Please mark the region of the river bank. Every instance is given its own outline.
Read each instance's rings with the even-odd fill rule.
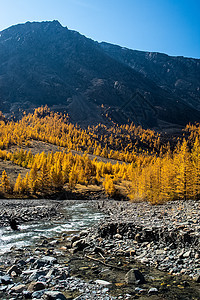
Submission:
[[[72,234],[65,232],[53,237],[43,237],[31,246],[18,249],[13,248],[11,252],[1,256],[0,271],[0,295],[1,299],[106,299],[181,299],[200,299],[200,272],[199,245],[200,223],[200,201],[176,202],[171,202],[161,206],[151,206],[146,203],[133,203],[105,200],[103,201],[91,201],[87,204],[89,209],[98,210],[105,213],[105,217],[101,222],[83,231],[78,231]],[[58,216],[63,217],[62,206],[57,206]],[[62,205],[67,206],[71,201],[63,201]],[[7,281],[2,281],[3,276],[7,276]],[[63,296],[58,296],[59,292]]]

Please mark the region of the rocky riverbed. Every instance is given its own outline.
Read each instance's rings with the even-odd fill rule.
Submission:
[[[38,200],[22,199],[0,199],[0,227],[9,225],[9,220],[15,219],[17,223],[21,224],[27,222],[31,222],[41,220],[50,220],[53,218],[59,219],[63,217],[61,210],[62,204],[60,201],[56,201],[42,200],[43,199]]]
[[[158,206],[151,206],[145,203],[140,204],[136,203],[105,201],[91,201],[88,206],[106,213],[106,217],[99,224],[75,234],[63,233],[55,237],[43,237],[34,245],[18,249],[14,247],[11,252],[2,255],[0,261],[0,299],[102,299],[158,299],[169,299],[173,300],[200,299],[200,260],[199,256],[200,214],[200,201],[176,202],[171,202],[167,204]],[[62,210],[58,209],[58,215],[62,216]]]
[[[163,205],[153,206],[146,203],[142,203],[114,202],[104,201],[98,205],[99,209],[110,215],[109,218],[97,227],[95,234],[105,240],[120,240],[121,250],[127,252],[127,247],[130,246],[130,251],[136,260],[157,268],[162,271],[166,271],[174,275],[186,274],[200,283],[200,201],[176,201],[167,203]]]

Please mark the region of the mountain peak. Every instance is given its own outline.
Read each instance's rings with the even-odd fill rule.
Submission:
[[[1,31],[1,36],[8,35],[14,35],[16,32],[17,36],[19,34],[25,34],[29,32],[39,31],[58,30],[62,29],[64,28],[60,23],[58,20],[55,20],[51,21],[44,21],[40,22],[34,21],[32,22],[28,21],[25,23],[14,25],[8,28]],[[66,30],[68,28],[66,27],[65,27]]]

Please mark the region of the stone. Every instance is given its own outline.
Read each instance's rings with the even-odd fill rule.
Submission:
[[[135,236],[135,240],[136,242],[140,242],[141,240],[141,236],[138,232]]]
[[[87,236],[88,235],[88,231],[86,230],[82,230],[79,235],[81,236],[79,237]]]
[[[72,248],[76,249],[77,251],[81,251],[87,247],[88,246],[90,245],[86,243],[85,239],[80,239],[72,243]]]
[[[127,249],[125,252],[125,256],[134,256],[136,253],[135,249],[131,248]]]
[[[97,279],[96,281],[95,279],[95,283],[101,285],[111,285],[113,284],[109,282],[104,280]]]
[[[187,258],[190,257],[191,253],[191,250],[188,251],[183,254],[183,258]]]
[[[117,235],[116,233],[113,237],[116,239],[122,239],[122,235],[121,235],[117,233]]]
[[[22,259],[18,261],[17,264],[17,265],[24,266],[26,265],[26,261],[25,261]]]
[[[59,244],[59,241],[58,240],[54,240],[50,242],[49,241],[49,245],[53,246]]]
[[[39,299],[40,300],[45,298],[41,298],[43,295],[45,291],[46,290],[41,290],[39,291],[35,291],[33,294],[32,292],[31,299],[35,300],[33,299]]]
[[[49,270],[45,277],[46,278],[48,279],[55,275],[55,274],[57,270],[58,269],[53,268]]]
[[[48,264],[51,265],[57,263],[57,259],[54,257],[48,256],[44,256],[39,260],[46,263],[44,264]]]
[[[21,293],[25,290],[26,286],[23,284],[18,284],[20,285],[13,286],[11,289],[12,292],[17,293]]]
[[[31,282],[28,287],[28,291],[32,292],[36,291],[39,291],[45,289],[45,286],[43,282]]]
[[[25,299],[31,299],[32,297],[32,293],[26,290],[23,290],[23,295]]]
[[[18,275],[20,275],[22,272],[17,265],[15,265],[11,266],[8,270],[7,273],[11,275],[12,272],[14,272]]]
[[[3,275],[5,276],[0,276],[0,284],[4,284],[7,285],[11,283],[12,283],[12,278],[9,276],[7,275]]]
[[[3,285],[1,286],[0,287],[0,291],[5,292],[7,290],[7,286]]]
[[[157,294],[158,293],[158,289],[153,287],[154,288],[150,288],[148,292],[150,294]]]
[[[99,253],[103,254],[106,252],[100,247],[98,247],[96,246],[93,251],[93,252],[98,254]]]
[[[44,271],[36,270],[35,269],[29,277],[29,281],[34,281],[39,280],[37,279],[41,276],[45,276],[46,274],[46,272]]]
[[[61,292],[57,291],[45,291],[43,298],[45,300],[65,300],[67,299]]]
[[[69,278],[69,273],[65,271],[61,271],[60,274],[58,274],[55,278],[55,279],[60,280],[66,280],[67,278],[68,276]]]
[[[200,275],[195,275],[193,278],[194,281],[198,283],[200,283]]]
[[[141,293],[145,292],[145,290],[139,287],[136,287],[135,290],[135,292],[140,294]]]
[[[80,237],[76,235],[74,235],[71,240],[71,244],[72,244],[76,241],[80,240]]]
[[[156,250],[156,255],[161,255],[165,253],[165,251],[160,249],[158,250]]]
[[[126,283],[129,284],[133,284],[135,283],[142,284],[146,283],[145,279],[143,275],[139,270],[135,269],[131,269],[130,271],[126,273],[125,278]]]

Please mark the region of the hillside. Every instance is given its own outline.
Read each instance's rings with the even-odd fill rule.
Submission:
[[[145,130],[132,124],[127,125],[107,127],[102,124],[84,129],[69,122],[66,116],[52,111],[47,107],[39,107],[31,114],[25,115],[19,122],[7,121],[0,121],[0,170],[1,174],[0,183],[0,192],[2,197],[34,197],[38,198],[45,197],[63,197],[68,199],[74,197],[88,198],[101,197],[103,193],[112,198],[123,199],[130,199],[134,201],[149,201],[153,204],[162,203],[169,200],[175,200],[198,199],[200,194],[200,180],[199,176],[200,156],[200,124],[187,126],[179,137],[167,134],[161,134],[149,129]]]
[[[198,59],[187,58],[179,56],[180,57],[175,57],[169,56],[165,54],[148,52],[133,50],[118,46],[106,43],[100,43],[102,49],[109,55],[115,59],[130,67],[155,83],[161,88],[175,95],[183,100],[192,107],[195,108],[200,109],[200,60]]]
[[[110,126],[114,123],[121,124],[133,123],[145,127],[162,129],[170,126],[175,127],[183,126],[190,122],[198,121],[200,117],[199,102],[199,60],[180,58],[171,58],[165,55],[134,52],[127,50],[128,56],[122,54],[123,48],[117,48],[112,45],[100,44],[76,32],[64,27],[57,21],[51,22],[36,22],[17,25],[0,32],[0,108],[7,117],[15,116],[20,117],[22,109],[30,111],[35,107],[46,104],[55,110],[69,113],[71,123],[77,123],[83,126],[92,125],[103,123]],[[165,59],[170,61],[171,67],[166,67]],[[184,66],[188,66],[185,72]]]

